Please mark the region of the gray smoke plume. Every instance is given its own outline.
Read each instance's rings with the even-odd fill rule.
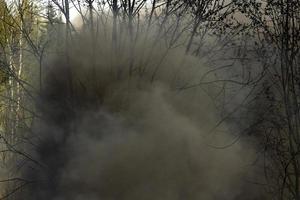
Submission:
[[[163,38],[157,38],[151,33],[140,33],[134,42],[127,32],[123,33],[118,41],[111,41],[111,28],[104,26],[93,35],[84,31],[70,39],[67,50],[48,59],[39,102],[37,108],[41,118],[35,121],[32,140],[33,146],[27,147],[30,154],[38,163],[28,162],[22,173],[24,179],[32,181],[20,195],[20,199],[45,200],[169,200],[262,199],[260,188],[248,181],[259,175],[250,166],[255,157],[254,147],[238,140],[227,148],[221,148],[236,140],[236,137],[225,124],[218,124],[220,120],[213,98],[217,84],[203,85],[187,89],[188,86],[199,82],[209,69],[199,59],[186,55],[182,47],[168,48]],[[207,76],[202,81],[209,82],[214,80],[214,76]]]

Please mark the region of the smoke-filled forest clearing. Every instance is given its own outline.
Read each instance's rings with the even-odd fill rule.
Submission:
[[[0,200],[300,200],[300,0],[0,0]]]

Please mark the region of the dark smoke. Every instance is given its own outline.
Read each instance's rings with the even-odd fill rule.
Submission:
[[[24,189],[20,195],[20,199],[43,200],[200,200],[262,199],[260,187],[248,182],[258,175],[250,166],[255,157],[255,149],[240,140],[226,149],[214,148],[230,144],[236,137],[225,124],[212,131],[220,119],[217,114],[214,103],[211,97],[214,93],[214,86],[201,86],[189,89],[180,89],[199,80],[209,68],[203,65],[201,61],[194,57],[185,55],[184,50],[179,47],[170,49],[165,45],[164,38],[156,39],[151,33],[147,34],[141,33],[134,44],[128,35],[124,34],[115,46],[111,40],[109,27],[102,27],[93,40],[90,34],[84,32],[72,37],[69,48],[61,54],[49,57],[37,109],[41,118],[35,121],[33,142],[35,147],[28,147],[28,151],[40,165],[29,162],[22,172],[24,179],[34,181]],[[214,77],[210,75],[204,81],[212,81]]]

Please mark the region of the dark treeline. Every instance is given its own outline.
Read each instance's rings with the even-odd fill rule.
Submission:
[[[86,0],[0,0],[0,183],[0,199],[43,199],[47,200],[90,199],[162,199],[166,200],[187,199],[265,199],[300,200],[300,53],[300,0]],[[171,159],[176,154],[185,160],[175,161]],[[148,155],[151,162],[142,160],[143,155]],[[172,176],[165,171],[184,174]],[[90,163],[96,168],[88,167],[81,163]],[[146,169],[133,171],[132,166]],[[76,179],[86,177],[82,183]],[[147,176],[143,174],[153,173],[157,175]],[[117,170],[116,164],[125,171]],[[134,136],[141,131],[143,136]],[[117,157],[118,152],[126,152]],[[196,144],[197,137],[201,142]]]

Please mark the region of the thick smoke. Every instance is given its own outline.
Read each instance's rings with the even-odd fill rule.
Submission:
[[[227,148],[220,148],[231,143],[237,138],[225,124],[218,124],[220,120],[213,98],[217,84],[203,85],[187,89],[182,89],[199,81],[209,69],[196,58],[186,55],[180,47],[168,48],[165,42],[166,38],[158,37],[151,33],[140,33],[134,40],[124,31],[116,41],[112,41],[109,26],[100,27],[96,34],[91,34],[85,30],[70,39],[67,50],[48,59],[40,98],[37,108],[41,118],[35,122],[31,143],[36,145],[27,147],[29,153],[37,162],[28,162],[22,175],[24,179],[32,181],[20,195],[20,199],[45,200],[170,200],[261,199],[259,188],[249,182],[256,176],[250,165],[255,157],[255,150],[250,146],[239,140]],[[214,76],[206,77],[203,81],[213,81]]]

